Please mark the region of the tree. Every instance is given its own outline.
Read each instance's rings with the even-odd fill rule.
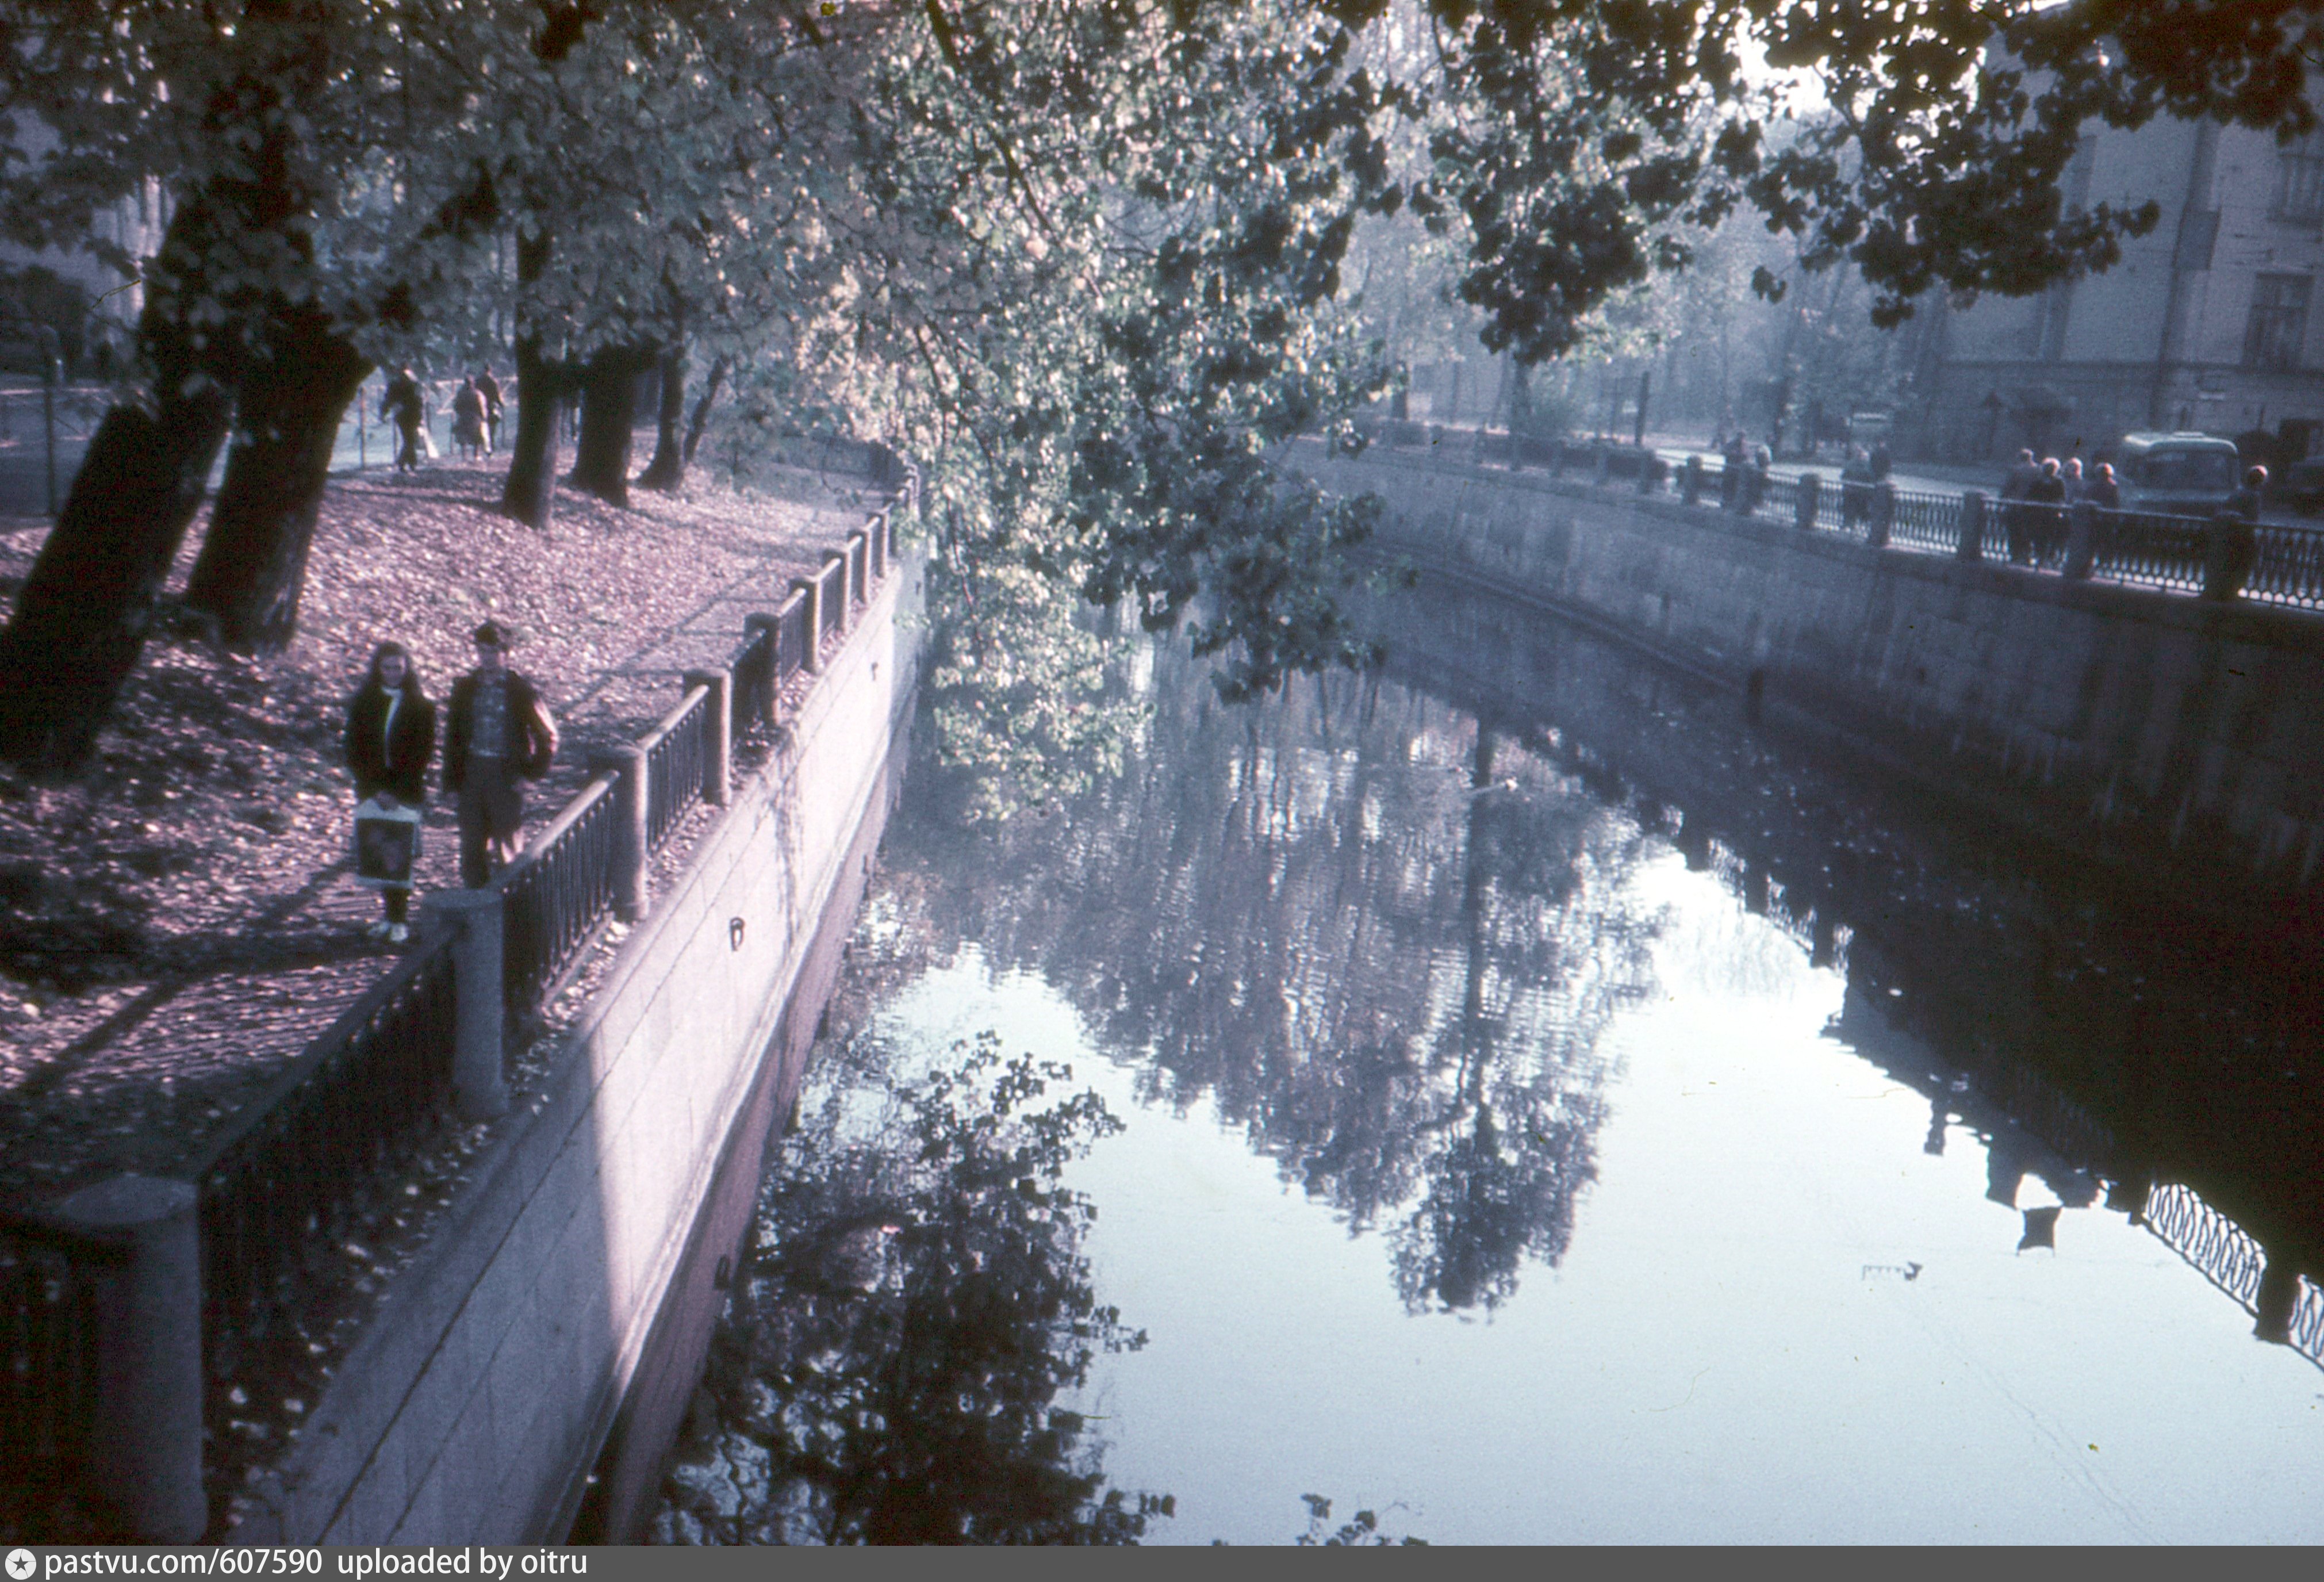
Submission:
[[[1094,1093],[1049,1098],[1071,1069],[1024,1056],[1005,1060],[989,1032],[917,1082],[896,1074],[865,1084],[887,1102],[870,1127],[846,1059],[762,1194],[755,1241],[730,1313],[715,1337],[707,1385],[717,1412],[678,1457],[661,1531],[699,1540],[734,1542],[803,1537],[827,1543],[1130,1543],[1168,1501],[1109,1491],[1082,1418],[1056,1404],[1102,1353],[1138,1349],[1145,1338],[1097,1300],[1081,1240],[1093,1212],[1084,1196],[1060,1184],[1065,1167],[1121,1126]],[[694,1492],[710,1481],[737,1487],[742,1499],[722,1513]],[[810,1531],[783,1531],[787,1510]]]
[[[92,202],[109,201],[158,163],[177,162],[188,177],[159,256],[147,264],[139,347],[148,373],[143,401],[116,406],[99,426],[61,515],[29,576],[0,647],[0,755],[50,773],[71,769],[86,758],[115,695],[141,652],[171,561],[205,492],[208,471],[230,420],[232,391],[254,358],[248,330],[256,308],[282,299],[284,277],[300,275],[311,250],[300,219],[317,154],[298,105],[333,75],[334,60],[318,50],[326,1],[275,0],[249,5],[243,27],[224,36],[177,8],[159,8],[124,40],[106,17],[68,16],[22,29],[23,46],[6,51],[6,99],[50,116],[63,137],[36,181],[11,169],[12,228],[19,239],[51,240]],[[91,76],[120,78],[118,96],[92,95]],[[96,156],[109,150],[120,162],[106,169]]]
[[[149,269],[146,409],[210,400],[97,448],[86,507],[69,507],[0,648],[1,753],[62,767],[86,748],[143,635],[161,575],[190,514],[221,391],[244,420],[221,535],[195,593],[229,642],[264,648],[288,635],[315,488],[316,433],[356,362],[470,344],[484,305],[513,310],[520,397],[505,508],[543,523],[554,475],[550,420],[569,370],[598,369],[582,482],[618,498],[638,348],[709,356],[739,386],[778,366],[802,412],[924,456],[956,516],[964,574],[1028,567],[1060,589],[1190,631],[1229,659],[1219,684],[1238,697],[1366,655],[1338,613],[1363,508],[1286,487],[1267,453],[1304,429],[1351,443],[1346,415],[1389,385],[1417,291],[1388,313],[1387,263],[1421,245],[1458,259],[1454,291],[1527,395],[1526,367],[1580,348],[1625,292],[1691,256],[1705,227],[1750,205],[1815,269],[1849,263],[1887,323],[1926,290],[2023,291],[2110,261],[2152,208],[2068,209],[2059,182],[2082,121],[2211,113],[2295,133],[2314,123],[2301,87],[2319,11],[2291,0],[1792,5],[1781,1],[1338,0],[1263,11],[1204,0],[810,5],[792,0],[168,0],[118,9],[5,0],[5,104],[58,132],[56,155],[7,170],[10,234],[49,243],[125,183],[161,178],[194,217]],[[1819,79],[1828,111],[1785,119],[1783,88],[1743,69],[1751,54]],[[97,600],[62,609],[63,567],[120,562]],[[1380,296],[1357,301],[1359,236]],[[512,239],[513,281],[477,242]]]

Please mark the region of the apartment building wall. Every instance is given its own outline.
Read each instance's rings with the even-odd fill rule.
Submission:
[[[2002,457],[2022,444],[2061,454],[2099,449],[2126,430],[2187,428],[2234,437],[2259,429],[2284,434],[2303,453],[2324,440],[2324,138],[2284,147],[2269,132],[2163,119],[2133,132],[2102,128],[2089,136],[2065,182],[2070,203],[2158,204],[2160,221],[2149,235],[2125,242],[2122,259],[2110,270],[2024,299],[1985,298],[1968,307],[1932,303],[1942,320],[1934,380],[1917,437],[1923,452],[1952,460]]]

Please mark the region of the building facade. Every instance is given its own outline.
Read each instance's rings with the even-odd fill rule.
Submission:
[[[2270,133],[2209,122],[2158,120],[2133,132],[2102,127],[2086,137],[2065,183],[2070,204],[2133,206],[2152,199],[2163,211],[2153,232],[2125,243],[2122,260],[2110,270],[2023,299],[1987,297],[1966,307],[1931,303],[1919,384],[1925,396],[1906,429],[1912,449],[1928,458],[1960,461],[2001,458],[2024,445],[2048,455],[2098,452],[2126,430],[2192,430],[2238,439],[2264,433],[2278,459],[2324,448],[2324,342],[2316,281],[2324,269],[2324,134],[2285,146]]]
[[[41,375],[39,328],[50,329],[70,373],[104,372],[130,348],[142,304],[142,286],[106,256],[112,249],[126,259],[143,261],[158,251],[170,217],[171,200],[160,181],[147,177],[129,193],[97,209],[90,217],[86,246],[34,250],[0,240],[0,375]],[[21,116],[0,122],[0,133],[35,167],[57,151],[55,134],[35,117]]]

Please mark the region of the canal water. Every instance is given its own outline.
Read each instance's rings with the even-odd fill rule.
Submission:
[[[2021,848],[1745,719],[1735,697],[1525,612],[1420,593],[1378,612],[1393,656],[1379,673],[1301,680],[1257,707],[1221,706],[1198,665],[1171,649],[1122,646],[1116,691],[1147,712],[1125,765],[1058,808],[970,826],[959,782],[924,770],[893,823],[808,1094],[764,1190],[757,1234],[655,1524],[660,1540],[1482,1541],[2302,1541],[2324,1540],[2324,1298],[2319,1298],[2318,1011],[2305,943],[2110,887],[2069,855]]]

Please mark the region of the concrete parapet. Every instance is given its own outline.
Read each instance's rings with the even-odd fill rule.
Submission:
[[[508,1099],[504,1074],[503,1034],[506,1019],[504,980],[504,897],[499,890],[437,891],[421,898],[424,928],[452,935],[454,942],[455,1048],[452,1075],[456,1107],[463,1121],[493,1120],[507,1112]]]
[[[1738,686],[1761,673],[1768,717],[1819,726],[1923,782],[2105,860],[2231,888],[2311,885],[2324,872],[2324,614],[2286,606],[2214,598],[2035,569],[1986,552],[1993,513],[1983,494],[1967,495],[1955,554],[1921,552],[1665,501],[1429,460],[1333,460],[1303,445],[1295,461],[1335,493],[1379,492],[1390,507],[1377,537],[1384,551],[1457,570],[1635,639],[1690,669]],[[2215,587],[2232,581],[2239,569],[2222,549]],[[2070,574],[2083,546],[2068,539]]]
[[[649,865],[650,855],[648,817],[647,751],[632,743],[593,752],[589,760],[591,773],[613,773],[615,813],[613,892],[616,914],[622,921],[633,923],[645,918],[650,911]]]
[[[89,1424],[88,1457],[104,1473],[99,1484],[129,1532],[146,1543],[189,1543],[200,1539],[208,1520],[202,1477],[204,1381],[201,1338],[200,1254],[195,1188],[180,1181],[126,1174],[84,1189],[58,1205],[57,1217],[72,1229],[118,1247],[121,1260],[99,1283],[97,1300],[97,1383],[95,1420]]]
[[[732,754],[732,671],[724,667],[689,670],[684,672],[683,684],[689,690],[698,686],[707,689],[702,798],[710,806],[722,808],[729,804]]]

